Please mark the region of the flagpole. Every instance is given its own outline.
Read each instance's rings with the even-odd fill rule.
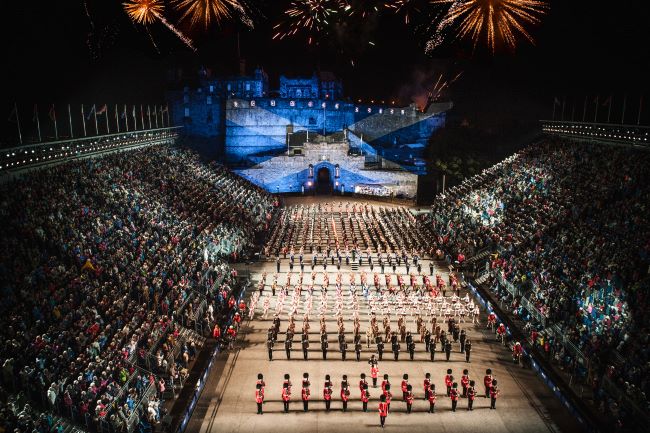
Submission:
[[[553,100],[553,105],[552,116],[552,120],[555,120],[556,104],[556,97],[554,97]]]
[[[607,119],[607,123],[610,123],[610,119],[611,109],[613,102],[613,95],[610,95],[609,101],[608,114]]]
[[[141,123],[142,129],[146,129],[144,127],[144,117],[143,104],[140,105]]]
[[[597,95],[595,101],[595,109],[594,118],[594,122],[595,124],[597,120],[598,106],[599,95]]]
[[[124,108],[124,113],[125,121],[126,131],[129,132],[128,115],[127,110],[127,106],[125,103]]]
[[[148,104],[147,109],[148,107],[147,111],[149,127],[150,130],[152,128],[151,121],[151,116],[150,107]]]
[[[83,129],[84,137],[88,136],[87,135],[86,125],[85,123],[86,117],[85,119],[84,107],[82,103],[81,105],[81,110]]]
[[[55,134],[55,139],[58,140],[58,128],[57,124],[56,115],[54,104],[52,106],[52,112],[53,116],[52,116],[54,124]]]
[[[99,135],[98,130],[97,114],[96,111],[96,104],[93,104],[93,110],[95,127],[96,131],[96,135]]]
[[[622,115],[621,124],[624,124],[624,120],[626,105],[626,94],[624,94],[623,107],[622,111]]]
[[[643,103],[643,94],[641,94],[640,97],[639,107],[637,119],[637,125],[640,125],[641,116]]]
[[[115,118],[117,130],[117,133],[121,132],[120,131],[119,119],[118,110],[118,106],[119,105],[115,104]]]
[[[70,134],[70,138],[74,138],[74,135],[72,125],[71,112],[71,108],[69,103],[68,105],[69,125]]]
[[[572,123],[574,121],[575,109],[575,95],[573,99],[572,110],[571,119]]]
[[[582,122],[585,122],[586,115],[587,101],[588,97],[586,94],[585,96],[583,108],[583,115]]]
[[[158,109],[154,104],[154,113],[155,125],[157,129],[159,127],[158,122]]]
[[[167,102],[166,107],[167,123],[167,127],[171,126],[170,125],[169,112],[169,107]]]
[[[17,103],[14,103],[14,112],[15,110],[17,128],[18,130],[19,142],[22,146],[23,143],[23,141],[22,134],[20,124],[19,115],[17,107]]]
[[[41,133],[40,122],[37,104],[35,104],[34,109],[34,115],[35,113],[37,127],[39,142],[42,142],[42,137]]]
[[[562,107],[561,120],[564,121],[564,114],[565,110],[566,96],[564,96],[562,104]]]
[[[104,107],[106,108],[103,114],[105,115],[106,124],[107,130],[107,134],[110,134],[109,121],[108,115],[109,111],[107,104],[105,104]]]

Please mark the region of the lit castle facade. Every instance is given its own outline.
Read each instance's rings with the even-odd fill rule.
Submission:
[[[212,78],[202,72],[195,87],[185,86],[181,89],[168,92],[170,112],[174,124],[184,126],[183,134],[187,142],[211,156],[218,156],[248,179],[272,192],[299,192],[313,189],[411,197],[416,195],[418,174],[424,174],[422,151],[432,133],[444,126],[446,113],[452,103],[431,104],[422,112],[414,105],[403,107],[357,104],[343,97],[343,84],[327,71],[308,78],[288,78],[281,75],[278,90],[270,90],[268,76],[258,67],[252,76],[242,75],[230,78]]]

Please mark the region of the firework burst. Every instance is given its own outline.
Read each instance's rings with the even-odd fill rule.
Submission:
[[[432,102],[436,102],[442,97],[443,91],[460,78],[462,71],[461,71],[452,78],[447,78],[443,73],[439,74],[437,79],[431,90],[428,91],[428,100]]]
[[[193,45],[192,41],[169,22],[166,19],[163,14],[164,10],[164,3],[160,0],[130,0],[122,4],[127,14],[133,22],[144,25],[148,25],[156,21],[161,22],[171,31],[184,43],[192,50],[196,52],[196,48]]]
[[[534,40],[532,36],[524,26],[538,24],[549,7],[545,1],[535,0],[436,0],[435,3],[451,5],[446,15],[436,26],[432,37],[427,43],[426,51],[429,52],[438,47],[446,38],[447,31],[454,30],[453,39],[470,39],[473,43],[474,49],[483,38],[489,49],[494,53],[498,42],[502,42],[508,48],[514,50],[517,44],[517,35],[521,36],[534,45]]]
[[[364,19],[376,14],[390,7],[390,3],[384,0],[350,0],[345,7],[345,12],[351,17],[358,17],[356,18]]]
[[[192,26],[202,24],[206,30],[213,21],[220,22],[225,19],[229,19],[235,16],[243,23],[249,27],[253,28],[253,23],[240,1],[236,0],[175,0],[175,7],[182,12],[181,20],[189,18]]]
[[[285,20],[274,26],[275,33],[273,39],[283,39],[297,34],[302,32],[306,33],[308,39],[308,43],[312,44],[318,36],[322,34],[339,13],[346,10],[347,3],[341,0],[293,0],[288,8],[284,13]]]
[[[395,0],[393,1],[387,1],[384,5],[388,8],[394,9],[395,13],[400,14],[404,16],[405,24],[409,24],[417,16],[427,12],[431,4],[435,3],[435,0]]]

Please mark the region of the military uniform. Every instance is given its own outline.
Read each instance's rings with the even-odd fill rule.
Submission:
[[[305,334],[303,334],[302,341],[302,347],[304,361],[308,359],[308,353],[309,343],[308,336]]]
[[[274,344],[273,340],[269,338],[266,343],[268,352],[269,361],[272,361],[273,357],[273,348]]]

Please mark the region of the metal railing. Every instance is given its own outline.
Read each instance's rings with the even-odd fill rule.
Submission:
[[[59,163],[92,155],[138,147],[159,144],[172,144],[178,137],[178,132],[181,127],[170,127],[154,129],[116,133],[97,136],[67,139],[35,144],[29,144],[0,150],[0,174],[13,173],[27,169]]]
[[[650,148],[650,127],[641,125],[601,123],[578,122],[554,120],[539,120],[544,133],[574,138],[585,139],[637,146]]]

